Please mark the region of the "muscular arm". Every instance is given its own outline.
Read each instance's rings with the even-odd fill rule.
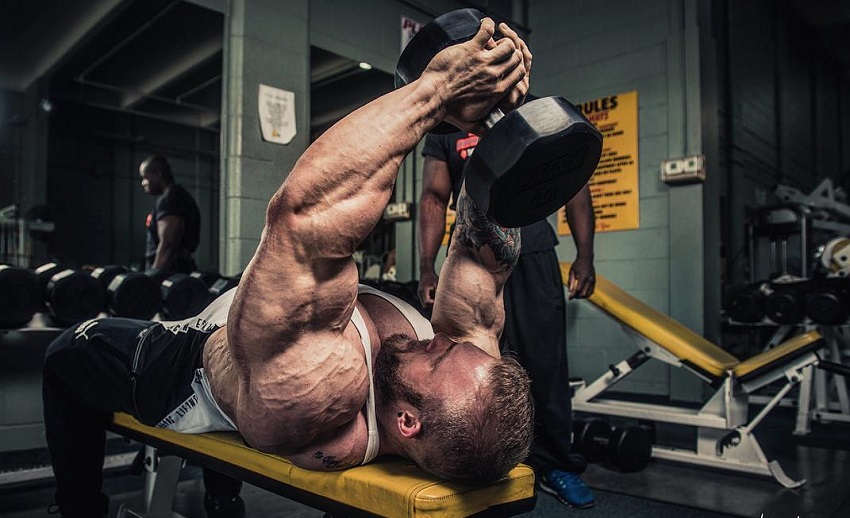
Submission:
[[[157,247],[156,254],[152,267],[155,269],[165,270],[169,270],[177,256],[184,231],[184,222],[181,217],[174,215],[167,215],[158,219],[156,223],[159,242]]]
[[[585,298],[590,296],[595,289],[594,246],[595,219],[591,195],[587,184],[566,204],[567,221],[571,231],[577,252],[575,260],[569,274],[568,286],[570,298]]]
[[[420,198],[418,219],[420,227],[419,241],[420,275],[419,296],[424,307],[431,307],[434,302],[434,292],[437,286],[438,279],[435,269],[436,255],[441,245],[445,233],[446,213],[451,193],[451,182],[448,164],[444,161],[427,155],[424,162],[423,175],[423,190]]]
[[[254,447],[286,444],[296,449],[312,442],[319,434],[346,425],[362,407],[366,380],[362,349],[354,336],[344,335],[356,301],[358,277],[352,254],[378,221],[391,194],[402,159],[426,133],[444,118],[465,127],[474,124],[525,76],[521,58],[512,41],[500,40],[494,48],[487,48],[495,27],[486,18],[474,40],[441,50],[420,78],[363,106],[332,127],[307,149],[268,205],[265,224],[258,249],[245,270],[229,313],[227,330],[228,346],[237,365],[240,381],[236,412],[240,430]],[[283,414],[312,418],[311,427],[296,438],[272,436],[268,422],[280,421]]]
[[[498,340],[504,326],[504,306],[502,294],[504,285],[517,261],[520,250],[520,228],[502,228],[489,222],[484,215],[467,195],[463,186],[457,204],[457,217],[455,230],[447,259],[441,271],[442,280],[438,287],[432,320],[434,331],[443,332],[458,341],[470,341],[494,356],[500,356]]]

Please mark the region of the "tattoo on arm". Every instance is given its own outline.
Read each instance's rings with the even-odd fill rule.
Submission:
[[[344,462],[337,460],[335,455],[326,454],[322,451],[316,451],[312,456],[319,461],[325,469],[332,470],[338,470],[347,469],[358,465],[356,462]]]
[[[520,228],[505,228],[491,223],[468,195],[464,184],[461,188],[457,203],[457,216],[455,233],[454,237],[481,258],[483,250],[486,246],[491,251],[498,271],[508,271],[516,264],[520,251]]]

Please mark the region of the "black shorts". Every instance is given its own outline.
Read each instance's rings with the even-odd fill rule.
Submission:
[[[63,380],[65,384],[91,405],[105,411],[120,411],[132,414],[144,424],[154,426],[192,394],[191,383],[198,368],[202,366],[203,347],[212,330],[205,332],[185,328],[169,330],[159,323],[121,318],[103,318],[82,323],[77,328],[65,330],[48,348],[44,369]]]

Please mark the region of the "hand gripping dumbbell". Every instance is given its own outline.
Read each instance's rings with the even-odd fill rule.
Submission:
[[[631,426],[618,426],[613,428],[603,420],[597,418],[573,419],[573,451],[581,454],[590,462],[600,462],[607,459],[615,466],[624,472],[635,472],[644,469],[651,458],[654,439],[654,432],[650,426],[642,424]]]
[[[490,221],[504,227],[521,227],[538,221],[555,212],[581,190],[593,174],[601,156],[602,135],[572,104],[560,97],[544,97],[528,101],[517,109],[505,114],[497,108],[483,121],[488,130],[465,165],[464,177],[467,193]],[[400,56],[395,75],[395,86],[399,88],[417,79],[434,56],[444,48],[470,40],[477,33],[483,14],[475,9],[461,9],[441,15],[425,26],[412,38]],[[450,125],[444,123],[436,128],[436,132],[455,131]]]

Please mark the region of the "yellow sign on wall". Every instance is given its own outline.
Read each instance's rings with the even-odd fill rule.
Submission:
[[[600,98],[584,102],[575,106],[599,129],[603,136],[602,154],[598,166],[588,183],[593,201],[596,227],[596,232],[600,232],[635,229],[639,228],[638,128],[638,113],[637,90],[625,93]],[[566,210],[563,206],[558,213],[558,235],[569,235],[570,231],[566,217]]]

